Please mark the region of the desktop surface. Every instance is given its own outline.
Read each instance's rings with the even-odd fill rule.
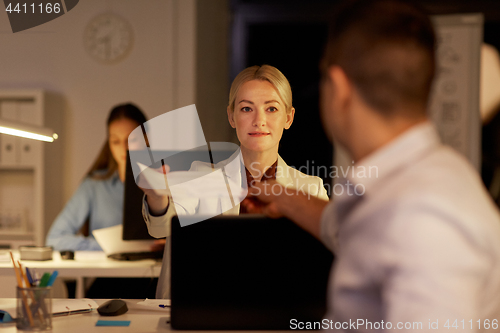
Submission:
[[[114,332],[128,332],[132,333],[137,332],[145,333],[160,332],[172,332],[176,331],[170,326],[168,311],[147,311],[139,309],[132,305],[142,300],[125,300],[130,310],[125,314],[113,317],[104,317],[99,315],[96,310],[88,313],[79,314],[57,317],[52,317],[52,333],[78,333],[101,332],[111,333]],[[97,320],[130,321],[129,327],[96,327]],[[0,324],[0,331],[3,333],[13,333],[18,332],[14,323],[8,324]],[[95,300],[99,305],[109,301],[106,299],[97,299]],[[0,299],[0,303],[7,301],[10,299]],[[15,303],[15,298],[9,300]],[[266,333],[266,331],[259,331],[259,333]],[[231,331],[223,331],[226,333],[231,333]],[[274,333],[279,333],[279,331],[271,331]],[[183,331],[187,333],[191,331]],[[237,331],[242,333],[245,331]]]

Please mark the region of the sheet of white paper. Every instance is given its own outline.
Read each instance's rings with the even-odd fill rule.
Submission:
[[[134,310],[153,311],[157,311],[165,313],[170,313],[170,299],[145,299],[144,301],[126,300],[127,306],[130,310]],[[161,304],[164,307],[160,307]]]
[[[153,169],[149,168],[145,165],[137,162],[144,178],[151,188],[159,195],[172,195],[174,200],[180,200],[184,198],[226,198],[229,194],[228,185],[231,190],[232,196],[239,202],[245,197],[247,193],[246,189],[235,183],[229,178],[224,177],[222,169],[217,169],[213,171],[207,171],[203,172],[197,171],[179,171],[171,172],[166,175],[170,191],[166,189],[164,174]]]
[[[144,188],[148,188],[153,189],[156,194],[161,195],[168,195],[170,194],[166,187],[165,176],[164,174],[149,167],[139,162],[136,163],[139,167],[141,174],[139,177],[139,182],[137,185]]]
[[[152,246],[155,240],[135,240],[125,241],[122,239],[122,235],[123,225],[118,225],[116,226],[99,229],[93,231],[93,234],[96,240],[106,254],[109,255],[118,253],[137,252],[147,252],[151,251],[151,244]]]
[[[3,252],[2,250],[0,253],[0,263],[9,263],[11,262],[11,258],[10,255],[8,251]]]
[[[100,261],[107,260],[107,255],[102,251],[75,251],[74,256],[74,260],[80,262],[96,262]]]
[[[147,299],[147,298],[143,301],[141,301],[136,304],[150,307],[160,307],[160,305],[169,306],[171,305],[171,300],[169,299]]]

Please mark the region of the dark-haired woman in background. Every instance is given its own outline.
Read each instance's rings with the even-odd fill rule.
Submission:
[[[107,125],[107,139],[101,151],[84,180],[52,225],[46,239],[46,244],[54,247],[55,250],[69,250],[73,251],[88,250],[101,251],[100,247],[92,235],[93,230],[114,226],[122,223],[123,209],[124,185],[128,138],[133,129],[147,121],[140,109],[132,104],[122,104],[113,108],[108,116]],[[87,237],[79,233],[88,218],[89,224],[89,232]]]
[[[141,110],[133,104],[123,104],[112,108],[107,120],[107,139],[91,168],[77,190],[56,219],[48,233],[46,243],[53,246],[55,250],[88,251],[102,251],[92,234],[93,230],[114,226],[122,223],[125,173],[128,143],[128,138],[131,132],[138,126],[146,122],[146,118]],[[157,279],[145,278],[96,278],[86,293],[87,298],[152,298],[156,289]],[[73,296],[74,282],[66,281],[69,296]],[[87,220],[89,221],[87,237],[79,233]]]

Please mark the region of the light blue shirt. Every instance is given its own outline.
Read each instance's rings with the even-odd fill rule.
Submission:
[[[343,187],[332,191],[336,195],[322,213],[321,238],[326,245],[337,254],[330,275],[327,318],[333,322],[321,328],[344,332],[351,328],[357,332],[390,332],[397,328],[399,332],[437,331],[446,333],[445,326],[464,320],[459,326],[469,332],[488,332],[487,327],[477,325],[500,319],[500,214],[477,173],[464,157],[440,143],[439,135],[431,123],[426,122],[411,128],[392,141],[355,164],[355,172],[348,171]],[[344,329],[338,329],[340,323]]]
[[[81,250],[100,251],[102,250],[92,234],[93,230],[114,226],[122,223],[123,207],[124,186],[119,177],[117,172],[107,180],[98,180],[86,177],[72,197],[58,216],[51,227],[47,236],[46,244],[59,251],[64,250],[80,251]],[[88,216],[89,220],[89,236],[85,237],[77,234],[85,222]]]

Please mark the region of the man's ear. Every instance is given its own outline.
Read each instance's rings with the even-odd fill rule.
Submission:
[[[296,110],[292,107],[290,112],[286,114],[286,122],[284,127],[285,129],[289,129],[293,122],[295,111]]]
[[[348,110],[351,102],[353,90],[352,84],[351,82],[342,68],[338,66],[331,66],[328,70],[328,75],[331,81],[334,90],[333,94],[334,94],[337,106],[341,110]]]
[[[235,125],[234,118],[234,114],[233,109],[232,111],[229,105],[227,108],[227,112],[228,120],[232,128],[233,128],[237,127]]]

